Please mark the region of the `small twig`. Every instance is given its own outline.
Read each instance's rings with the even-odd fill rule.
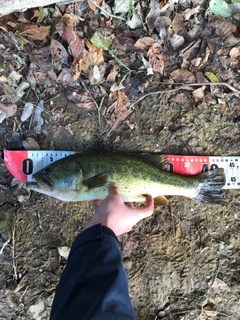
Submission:
[[[126,19],[115,15],[111,14],[98,5],[94,0],[90,0],[90,2],[94,5],[100,10],[109,16],[113,18],[120,19],[118,20],[126,21]]]
[[[11,239],[9,239],[4,243],[3,244],[3,245],[0,251],[0,255],[2,255],[5,248],[10,242]]]
[[[16,262],[15,249],[16,246],[15,241],[15,235],[16,227],[16,223],[14,223],[14,225],[12,233],[12,257],[13,265],[14,275],[14,279],[16,280],[18,279],[17,270]]]
[[[85,84],[81,79],[80,81],[85,90],[89,96],[90,98],[93,102],[98,112],[98,122],[100,128],[100,109],[97,103],[93,97],[90,92],[87,88]]]
[[[154,95],[169,93],[175,92],[186,88],[186,87],[197,86],[215,86],[217,85],[226,87],[232,91],[240,95],[240,91],[235,88],[232,86],[224,82],[205,82],[203,83],[194,83],[182,84],[177,88],[166,90],[161,90],[154,92],[152,92],[148,93],[141,97],[130,105],[127,111],[119,117],[112,127],[108,133],[106,137],[108,137],[122,119],[124,119],[129,116],[128,115],[132,113],[133,109],[134,106],[149,96]],[[163,83],[166,85],[174,85],[174,83]]]
[[[37,212],[38,222],[40,231],[43,231],[41,221],[41,216],[38,210]]]

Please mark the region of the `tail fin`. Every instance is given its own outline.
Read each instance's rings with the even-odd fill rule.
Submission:
[[[225,184],[225,179],[226,181],[224,170],[223,168],[217,168],[217,169],[199,174],[198,176],[199,182],[199,193],[194,199],[199,202],[203,202],[211,204],[220,204],[224,202],[224,197],[221,191],[222,188]]]

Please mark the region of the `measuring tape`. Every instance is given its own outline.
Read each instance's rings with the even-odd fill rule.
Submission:
[[[200,156],[164,155],[168,171],[185,175],[193,175],[218,168],[223,168],[226,176],[226,183],[224,189],[240,189],[240,156],[226,156],[222,157],[214,156]],[[4,150],[4,162],[9,171],[16,179],[31,182],[35,181],[32,175],[53,162],[79,152],[73,151],[44,151],[40,150],[38,151],[20,150],[16,151],[8,150]]]

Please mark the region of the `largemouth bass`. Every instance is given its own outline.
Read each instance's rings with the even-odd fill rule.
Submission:
[[[199,202],[213,203],[219,203],[223,202],[223,197],[221,190],[225,183],[225,178],[224,169],[217,169],[192,176],[184,176],[167,172],[164,168],[163,157],[155,154],[140,156],[125,154],[110,153],[97,153],[83,153],[72,155],[57,161],[49,165],[33,175],[36,182],[28,183],[27,185],[29,189],[66,201],[102,200],[108,195],[108,187],[111,182],[116,182],[119,187],[120,193],[124,202],[144,202],[146,194],[150,194],[155,200],[156,205],[167,204],[168,200],[163,195],[177,195],[191,198]]]

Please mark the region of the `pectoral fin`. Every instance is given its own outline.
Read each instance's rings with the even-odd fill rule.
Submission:
[[[158,196],[154,198],[154,205],[156,206],[160,206],[167,205],[169,201],[168,200],[167,198],[161,195],[159,196]]]
[[[95,205],[101,205],[99,204],[103,201],[100,199],[94,199],[96,200],[92,200],[92,203]]]
[[[109,173],[100,173],[88,179],[83,181],[83,184],[87,186],[89,190],[95,188],[103,186],[107,183],[109,175],[107,174]]]

